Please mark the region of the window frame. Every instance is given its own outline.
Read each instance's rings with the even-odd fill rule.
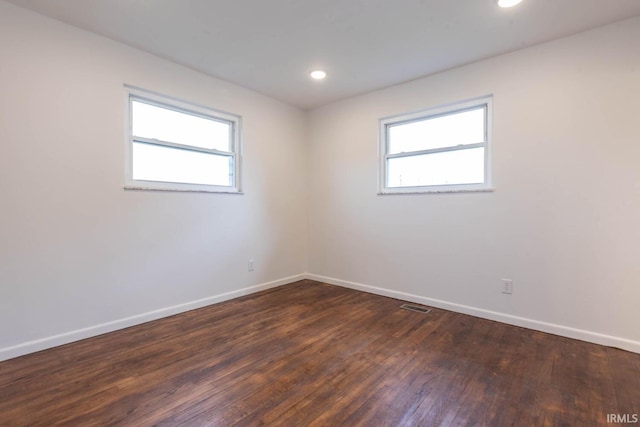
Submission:
[[[378,182],[378,195],[407,194],[450,193],[457,192],[493,192],[491,167],[492,149],[492,107],[493,95],[485,96],[438,106],[417,111],[390,116],[379,119],[378,138],[378,157],[379,161]],[[458,151],[484,147],[484,182],[467,184],[450,184],[415,186],[397,187],[387,187],[388,163],[389,159],[441,153],[446,152]],[[389,127],[437,118],[476,109],[485,108],[485,133],[483,142],[463,145],[442,147],[409,152],[389,154]]]
[[[125,84],[125,122],[126,145],[125,150],[125,189],[132,190],[195,192],[243,194],[241,185],[242,157],[242,117],[238,115],[189,102]],[[133,178],[133,146],[135,142],[148,144],[161,147],[180,149],[191,152],[228,156],[233,162],[233,178],[231,186],[223,186],[204,184],[181,183],[177,182],[140,180]],[[132,101],[138,101],[161,108],[229,124],[231,128],[231,135],[229,143],[230,151],[222,151],[155,139],[149,139],[133,135],[133,114]]]

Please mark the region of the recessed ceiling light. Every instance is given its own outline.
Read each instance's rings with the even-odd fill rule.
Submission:
[[[520,3],[523,0],[497,0],[498,7],[499,6],[503,8],[507,8],[512,7]]]
[[[321,70],[314,70],[309,73],[310,77],[316,80],[321,80],[325,78],[327,74],[325,71]]]

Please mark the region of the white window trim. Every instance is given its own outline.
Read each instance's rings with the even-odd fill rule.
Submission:
[[[168,191],[243,194],[241,185],[242,157],[242,140],[241,136],[242,122],[242,117],[234,114],[214,109],[125,84],[125,182],[124,189],[131,190]],[[131,105],[132,99],[140,99],[147,103],[168,109],[231,123],[232,127],[231,150],[234,160],[233,186],[218,186],[212,185],[140,180],[133,179],[133,147],[134,137],[132,131],[132,110]],[[200,149],[196,147],[184,146],[189,150],[193,151],[214,152],[218,150]],[[171,146],[182,148],[179,144],[163,142],[162,146]],[[146,142],[144,138],[135,137],[136,141]]]
[[[400,114],[379,119],[378,146],[379,171],[378,176],[378,195],[413,194],[438,193],[479,192],[489,192],[494,191],[492,184],[491,162],[492,156],[492,110],[492,94],[459,102],[451,103],[410,113]],[[386,187],[387,167],[387,158],[400,156],[388,154],[388,129],[391,125],[395,125],[459,112],[484,106],[486,110],[485,142],[477,145],[485,147],[485,161],[484,170],[485,174],[483,183],[421,186],[393,187]],[[412,154],[425,153],[433,153],[451,150],[450,146],[442,149],[426,150]],[[468,144],[465,148],[472,148]]]

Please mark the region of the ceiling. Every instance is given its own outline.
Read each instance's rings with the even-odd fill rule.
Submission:
[[[499,9],[493,0],[55,0],[7,0],[12,3],[141,49],[208,74],[254,90],[304,109],[312,109],[334,101],[399,83],[627,18],[640,15],[640,0],[527,0],[512,9]],[[316,67],[326,70],[329,76],[323,81],[312,81],[307,73]]]

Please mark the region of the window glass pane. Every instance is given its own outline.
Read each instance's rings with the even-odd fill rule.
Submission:
[[[484,183],[484,147],[476,148],[397,158],[389,159],[387,165],[388,187],[403,187],[464,184]]]
[[[392,154],[455,146],[463,144],[471,144],[484,142],[485,136],[485,107],[480,107],[475,109],[403,124],[388,126],[388,153]]]
[[[232,129],[231,124],[168,109],[133,100],[132,105],[132,132],[134,136],[164,141],[203,148],[214,149],[227,152],[231,150],[230,145],[230,140]]]
[[[233,158],[229,156],[218,155],[135,142],[133,142],[133,180],[158,181],[223,186],[232,186]]]

